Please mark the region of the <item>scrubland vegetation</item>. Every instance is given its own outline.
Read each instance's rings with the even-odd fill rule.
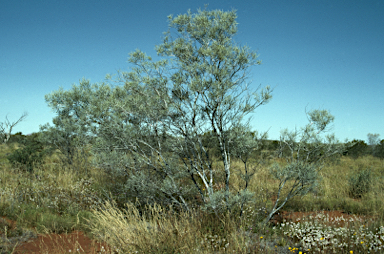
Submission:
[[[147,206],[129,198],[130,193],[121,193],[118,185],[111,185],[109,181],[116,181],[99,169],[91,167],[87,172],[83,170],[75,171],[62,163],[57,152],[52,153],[30,172],[21,166],[15,167],[5,158],[23,147],[17,143],[1,144],[1,156],[0,187],[1,193],[0,214],[17,222],[17,227],[7,231],[7,222],[2,221],[1,229],[3,252],[11,253],[12,248],[5,249],[7,239],[23,236],[30,236],[36,233],[58,233],[82,230],[94,238],[107,243],[115,253],[285,253],[344,253],[381,253],[384,242],[383,210],[384,206],[384,163],[382,159],[369,156],[360,157],[355,159],[347,156],[338,157],[328,163],[321,172],[322,179],[316,190],[303,197],[296,197],[286,204],[284,211],[319,212],[298,222],[277,220],[265,225],[264,221],[267,214],[271,209],[278,187],[278,180],[272,178],[268,168],[276,159],[272,158],[257,168],[248,188],[255,193],[253,201],[245,206],[241,217],[239,209],[219,214],[205,212],[198,209],[199,202],[192,197],[188,201],[193,210],[189,213],[158,205]],[[356,216],[341,218],[328,217],[320,211],[337,210]],[[232,190],[240,189],[243,181],[235,174],[230,184]],[[236,160],[233,164],[234,170],[242,170],[242,162]],[[213,167],[218,169],[223,166],[217,160]],[[332,220],[344,222],[342,225],[328,222]],[[256,162],[252,161],[249,167],[256,166]],[[219,184],[216,189],[223,188]]]
[[[237,32],[236,12],[197,10],[199,12],[169,17],[169,30],[164,34],[163,43],[156,47],[157,55],[163,59],[156,62],[139,50],[132,52],[128,61],[132,66],[130,71],[107,76],[105,82],[93,84],[84,79],[67,91],[60,89],[45,96],[48,105],[56,114],[52,123],[41,126],[40,132],[27,136],[9,134],[17,122],[0,123],[0,138],[5,141],[0,147],[0,215],[5,217],[0,221],[1,247],[4,253],[14,253],[16,243],[37,233],[67,233],[77,229],[110,246],[98,252],[126,253],[382,253],[383,237],[383,141],[379,142],[377,134],[369,134],[369,146],[362,141],[340,142],[329,131],[335,117],[326,110],[311,110],[307,112],[308,124],[293,131],[284,129],[278,141],[268,140],[267,134],[252,130],[248,115],[271,100],[273,90],[268,86],[250,92],[247,80],[250,67],[261,64],[256,53],[246,46],[238,46],[233,39]],[[299,220],[288,221],[287,212],[316,212]],[[81,246],[72,250],[65,250],[58,245],[51,253],[81,252]],[[327,211],[343,211],[345,216],[332,217]]]

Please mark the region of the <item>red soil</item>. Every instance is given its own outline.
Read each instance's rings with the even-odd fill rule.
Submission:
[[[98,253],[110,253],[108,248],[106,244],[102,244],[92,240],[82,232],[78,231],[73,232],[68,234],[58,234],[40,235],[36,238],[30,240],[16,247],[14,254],[30,253],[32,254],[59,253],[85,253],[89,254]],[[106,251],[102,251],[103,248]]]
[[[36,238],[31,235],[27,237],[11,237],[9,233],[17,227],[16,222],[1,216],[0,220],[6,221],[7,225],[8,237],[5,239],[4,230],[0,232],[0,236],[3,240],[2,242],[6,244],[0,247],[0,251],[4,248],[14,254],[20,254],[24,253],[37,254],[56,253],[54,254],[73,253],[85,253],[89,254],[104,253],[111,253],[110,248],[105,243],[101,243],[93,240],[82,232],[76,231],[66,234],[56,234],[54,233],[46,235],[39,234]]]

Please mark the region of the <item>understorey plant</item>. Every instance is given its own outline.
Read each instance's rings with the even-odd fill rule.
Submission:
[[[308,119],[310,123],[300,130],[291,131],[283,130],[281,134],[279,144],[280,146],[277,152],[277,157],[280,158],[281,163],[276,163],[270,167],[270,172],[275,179],[278,180],[278,189],[276,195],[276,199],[273,204],[272,208],[266,218],[265,222],[268,223],[277,212],[282,209],[289,200],[296,196],[302,196],[314,190],[320,179],[319,173],[325,164],[327,159],[333,156],[337,156],[345,150],[345,145],[339,142],[334,135],[323,135],[328,131],[329,125],[333,122],[334,118],[327,110],[313,110],[308,113]]]

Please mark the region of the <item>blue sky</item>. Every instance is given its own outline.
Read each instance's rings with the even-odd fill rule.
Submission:
[[[384,140],[384,1],[327,0],[285,1],[227,1],[223,0],[167,1],[142,0],[138,1],[83,1],[62,0],[10,1],[0,0],[0,122],[5,120],[5,115],[13,122],[26,110],[30,115],[14,129],[14,133],[20,131],[26,134],[38,131],[39,126],[51,121],[55,115],[47,105],[43,96],[61,87],[68,89],[84,77],[93,83],[102,82],[106,74],[113,74],[120,70],[126,71],[130,67],[127,62],[128,54],[138,48],[152,56],[156,55],[154,46],[161,43],[162,33],[167,30],[167,16],[186,13],[189,8],[194,12],[208,3],[208,9],[237,10],[238,34],[235,39],[240,45],[247,45],[257,52],[263,64],[250,69],[251,88],[269,85],[274,88],[273,98],[269,104],[258,108],[253,116],[252,127],[260,131],[269,130],[269,138],[278,139],[280,130],[299,128],[307,123],[305,109],[328,109],[336,117],[332,130],[340,140],[367,139],[367,133],[378,133]]]

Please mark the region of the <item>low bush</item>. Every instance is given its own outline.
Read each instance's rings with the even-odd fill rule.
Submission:
[[[14,151],[7,156],[8,161],[15,167],[20,168],[25,171],[32,172],[34,167],[42,163],[45,156],[48,152],[44,147],[42,143],[38,141],[38,136],[34,136],[28,139],[25,139],[24,146]]]
[[[356,172],[352,173],[349,179],[349,193],[350,197],[355,198],[360,198],[371,190],[372,186],[372,169],[370,168],[362,169],[361,165],[358,170]]]

